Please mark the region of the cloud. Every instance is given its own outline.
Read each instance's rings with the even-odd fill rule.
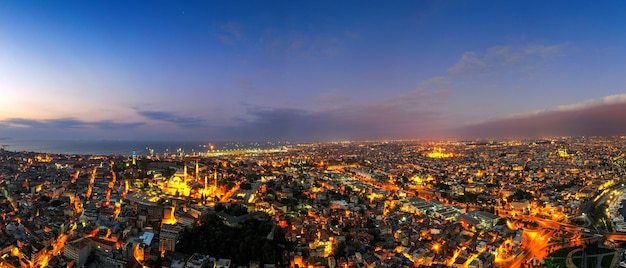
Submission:
[[[572,136],[601,136],[626,135],[626,95],[614,95],[577,104],[556,107],[552,109],[530,113],[488,122],[479,123],[454,130],[457,136],[468,138],[508,138],[531,137]]]
[[[372,126],[367,130],[361,123],[350,120],[346,120],[339,115],[326,112],[311,112],[299,109],[285,108],[273,108],[249,107],[246,116],[251,119],[245,120],[241,119],[239,124],[225,129],[225,135],[237,139],[250,139],[250,137],[261,140],[274,139],[297,140],[324,140],[347,139],[360,139],[371,137],[371,132],[378,129]]]
[[[570,111],[582,109],[586,108],[590,108],[598,106],[607,105],[613,104],[626,103],[626,94],[620,94],[608,96],[598,99],[591,100],[584,102],[579,103],[570,105],[558,106],[554,108],[554,111]]]
[[[512,119],[521,118],[544,114],[554,112],[562,112],[573,111],[601,106],[606,105],[624,103],[626,102],[626,94],[620,94],[616,95],[606,96],[598,99],[594,99],[578,103],[558,106],[548,109],[532,111],[520,114],[515,114],[501,118],[504,119]]]
[[[234,39],[230,36],[223,34],[216,34],[216,37],[224,44],[230,45],[234,45],[235,43]]]
[[[373,103],[358,104],[352,103],[317,111],[309,111],[293,108],[273,108],[254,106],[248,106],[246,116],[236,118],[237,124],[226,128],[224,135],[236,139],[247,139],[251,137],[263,139],[320,140],[339,140],[348,139],[352,140],[394,138],[406,138],[427,137],[433,135],[441,128],[441,114],[434,106],[446,97],[438,91],[428,91],[419,89],[395,97],[389,98]]]
[[[478,69],[482,69],[485,65],[485,64],[482,60],[478,58],[478,55],[474,52],[465,52],[462,56],[460,60],[452,67],[448,70],[450,74],[461,74],[467,72],[473,71]]]
[[[344,94],[327,92],[328,93],[323,93],[316,98],[314,100],[315,103],[319,105],[340,105],[348,103],[350,101],[350,97],[349,96]]]
[[[238,42],[242,41],[245,39],[242,33],[243,25],[238,22],[232,21],[225,23],[220,26],[220,32],[215,35],[222,43],[229,45],[234,45]]]
[[[557,55],[561,53],[563,49],[568,44],[561,44],[559,45],[546,46],[544,45],[538,45],[530,46],[525,48],[524,51],[526,55],[537,55],[543,58],[545,58]]]
[[[130,129],[138,127],[145,125],[146,124],[142,122],[126,123],[116,123],[110,120],[101,120],[103,121],[92,122],[91,124],[96,127],[100,129],[116,130],[119,129]]]
[[[445,76],[435,76],[421,83],[418,87],[419,89],[426,90],[434,88],[437,89],[441,89],[446,88],[449,84],[449,78]]]
[[[180,116],[173,113],[158,111],[137,111],[138,114],[148,119],[152,120],[165,122],[173,124],[178,126],[182,128],[186,128],[193,127],[191,128],[202,127],[207,127],[206,120],[201,118]]]
[[[51,119],[44,119],[40,120],[20,118],[8,118],[10,119],[0,120],[0,125],[10,128],[19,129],[19,128],[40,129],[96,129],[107,130],[132,129],[146,124],[142,122],[126,123],[117,123],[109,120],[93,121],[85,121],[71,118]]]
[[[518,64],[531,62],[537,60],[543,60],[561,54],[568,43],[555,45],[532,45],[523,47],[503,46],[496,46],[489,48],[484,53],[479,53],[472,51],[465,52],[461,57],[457,63],[448,69],[448,73],[452,75],[472,74],[487,70],[504,67],[511,66]]]
[[[345,45],[346,41],[352,40],[350,36],[344,35],[337,36],[321,34],[307,34],[300,32],[292,32],[284,34],[276,31],[267,31],[260,40],[270,54],[278,56],[281,58],[292,58],[310,60],[328,59],[334,57],[342,51]]]
[[[344,34],[345,37],[349,39],[356,40],[361,38],[361,35],[359,33],[351,31],[345,31]]]

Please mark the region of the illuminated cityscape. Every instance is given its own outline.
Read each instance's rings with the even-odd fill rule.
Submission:
[[[123,267],[188,268],[405,268],[416,267],[489,268],[626,268],[626,31],[626,2],[542,1],[323,0],[137,1],[45,1],[1,0],[0,9],[0,268]]]
[[[626,197],[624,174],[626,137],[605,138],[572,137],[567,138],[484,141],[427,142],[423,141],[381,141],[295,144],[272,150],[242,149],[236,154],[217,154],[212,150],[191,154],[182,151],[167,155],[100,156],[48,154],[2,150],[0,155],[3,202],[2,265],[8,267],[58,267],[92,265],[103,267],[143,266],[150,267],[371,267],[598,267],[617,267],[622,261],[622,244],[626,239],[623,204]],[[245,228],[260,228],[251,233]]]

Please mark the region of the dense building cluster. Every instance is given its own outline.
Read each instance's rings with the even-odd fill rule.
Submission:
[[[0,151],[0,207],[1,215],[0,252],[2,265],[27,267],[77,267],[93,265],[100,267],[423,267],[505,267],[538,266],[557,250],[592,243],[612,248],[622,237],[619,233],[624,227],[621,209],[624,169],[624,138],[561,138],[548,140],[440,142],[393,141],[385,142],[349,142],[294,145],[276,150],[186,155],[182,152],[164,156],[89,156]],[[216,245],[235,236],[246,243],[223,243],[227,248]],[[193,246],[195,239],[211,242],[213,246]],[[620,260],[617,253],[605,261],[614,265]],[[244,231],[259,225],[255,233]]]

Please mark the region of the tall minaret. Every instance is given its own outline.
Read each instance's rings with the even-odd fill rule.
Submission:
[[[186,184],[187,181],[187,166],[185,161],[184,166],[184,180]]]
[[[199,179],[199,164],[197,159],[195,162],[195,180],[198,181]]]
[[[217,171],[215,170],[214,175],[214,179],[215,185],[217,188]]]

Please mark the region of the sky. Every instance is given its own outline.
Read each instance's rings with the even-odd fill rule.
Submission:
[[[395,139],[534,137],[561,135],[626,135],[626,16],[626,1],[366,1],[10,1],[0,1],[0,139],[165,140],[292,140],[301,141]]]

